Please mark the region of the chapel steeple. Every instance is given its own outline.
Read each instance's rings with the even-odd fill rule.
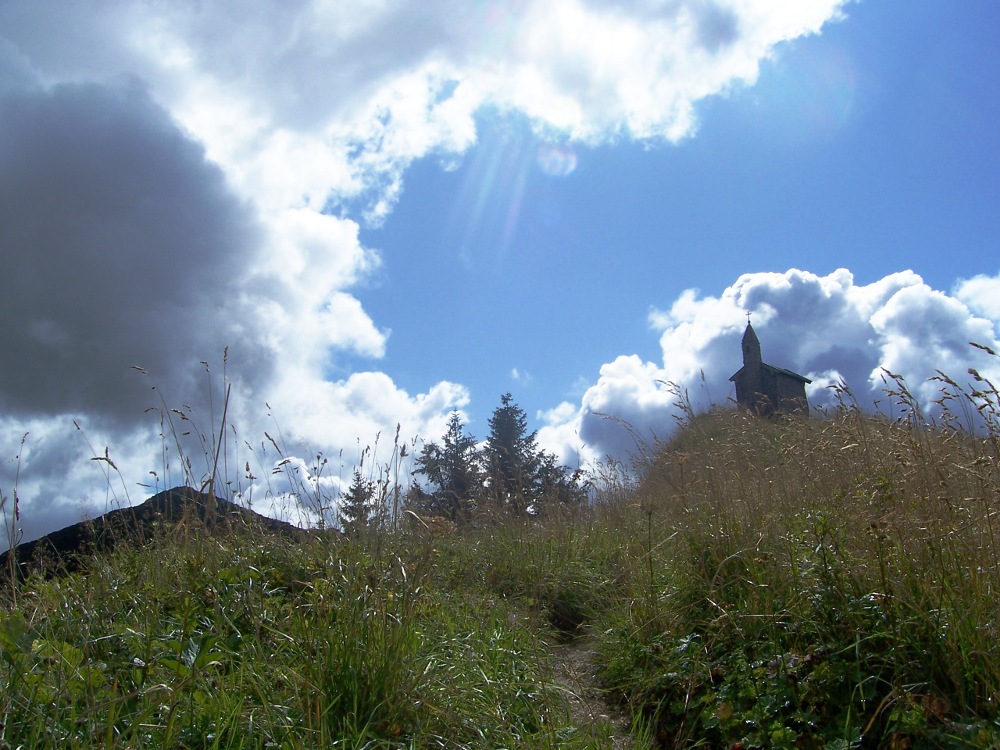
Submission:
[[[735,383],[737,403],[755,413],[763,416],[779,412],[792,412],[808,415],[808,403],[804,386],[812,380],[794,372],[767,364],[762,361],[760,341],[750,323],[748,314],[748,321],[742,340],[743,367],[729,379]]]
[[[746,329],[742,339],[742,350],[744,366],[750,365],[754,366],[758,366],[762,363],[761,348],[759,340],[749,321],[749,315]]]

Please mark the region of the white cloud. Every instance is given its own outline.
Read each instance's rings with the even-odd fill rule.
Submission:
[[[0,10],[10,57],[34,68],[42,80],[106,80],[123,74],[139,77],[172,115],[189,129],[242,192],[269,207],[306,205],[319,210],[331,196],[342,199],[374,188],[370,208],[374,218],[383,217],[401,188],[402,171],[412,160],[434,151],[461,153],[475,141],[474,112],[486,105],[523,112],[542,127],[558,129],[577,139],[598,142],[625,134],[639,138],[681,139],[695,128],[694,105],[700,99],[755,80],[761,63],[779,43],[817,32],[839,13],[844,0],[805,0],[791,4],[726,0],[620,4],[567,0],[472,4],[449,0],[427,3],[344,3],[312,2],[242,5],[184,2],[157,4],[109,0],[51,14],[28,0],[13,1]]]
[[[288,370],[281,375],[282,380],[276,388],[277,399],[270,404],[283,420],[288,419],[294,442],[303,447],[318,448],[331,442],[341,446],[351,446],[359,439],[373,441],[377,432],[383,431],[383,439],[399,423],[401,439],[405,441],[418,437],[443,434],[450,411],[468,404],[468,392],[461,386],[447,382],[438,383],[426,393],[411,395],[396,386],[388,375],[380,372],[356,372],[343,381],[331,382],[301,371]]]
[[[268,403],[317,450],[336,451],[401,423],[403,434],[441,434],[448,411],[468,399],[463,388],[443,381],[418,394],[406,393],[381,372],[359,373],[332,383],[326,375],[343,351],[377,360],[386,351],[389,322],[373,321],[353,293],[382,263],[377,251],[360,245],[356,221],[342,214],[350,208],[375,223],[391,212],[411,161],[431,153],[454,159],[476,142],[475,114],[485,107],[522,112],[541,130],[559,129],[563,138],[598,142],[627,137],[676,140],[693,132],[697,100],[755,79],[759,65],[781,42],[816,32],[837,14],[842,0],[804,0],[795,4],[696,0],[618,4],[583,0],[531,1],[520,3],[410,2],[148,3],[135,0],[97,0],[83,5],[11,0],[0,5],[0,261],[5,278],[18,278],[0,303],[4,318],[21,322],[0,331],[4,355],[18,366],[0,369],[5,454],[13,454],[20,429],[29,422],[35,472],[45,451],[67,466],[89,458],[71,422],[75,418],[100,445],[130,445],[120,464],[133,476],[157,470],[158,440],[139,439],[160,396],[210,420],[219,403],[219,374],[211,404],[199,360],[217,358],[228,345],[227,375],[234,383],[234,419],[245,441],[255,446],[268,421],[259,414]],[[665,396],[641,384],[652,366],[625,360],[614,364],[586,398],[596,407],[635,395],[639,414],[664,407]],[[38,498],[38,518],[90,496],[94,485],[72,470],[37,486],[21,485],[26,502]],[[697,358],[676,367],[688,372]],[[9,465],[0,480],[10,486]]]
[[[937,384],[918,379],[919,375],[930,376],[929,368],[942,371],[962,381],[966,368],[981,365],[988,372],[996,369],[996,362],[990,362],[977,350],[970,348],[969,341],[992,346],[996,344],[993,322],[972,315],[964,303],[923,284],[917,284],[900,290],[887,301],[885,305],[871,316],[870,322],[880,344],[881,367],[902,375],[909,381],[909,388],[927,407],[939,391]],[[871,381],[876,387],[881,381],[880,373],[872,372]]]
[[[969,345],[970,340],[998,349],[996,330],[1000,316],[982,317],[957,298],[929,287],[911,270],[894,274],[867,285],[857,285],[849,271],[842,268],[824,277],[794,269],[781,273],[744,274],[717,297],[700,295],[696,290],[684,291],[667,312],[653,310],[649,320],[661,334],[662,362],[647,362],[636,356],[622,356],[601,368],[599,377],[572,412],[565,405],[548,414],[547,424],[539,431],[539,444],[563,457],[579,454],[586,460],[602,459],[607,453],[620,458],[636,451],[636,442],[669,435],[681,407],[675,390],[664,386],[668,381],[685,390],[696,409],[726,403],[735,396],[729,377],[742,366],[740,342],[750,311],[765,362],[796,371],[814,380],[807,394],[813,407],[833,406],[834,396],[828,386],[845,382],[863,407],[887,409],[882,367],[902,376],[927,413],[934,413],[933,401],[940,395],[940,384],[928,380],[940,369],[960,383],[967,382],[966,369],[972,366],[995,382],[1000,375],[1000,361]],[[978,299],[974,293],[983,287],[962,285],[956,294]]]
[[[469,60],[490,101],[524,112],[547,126],[562,130],[581,140],[600,141],[621,133],[640,138],[666,138],[674,141],[691,133],[695,126],[694,103],[704,97],[756,79],[759,63],[779,42],[818,31],[825,22],[837,16],[840,2],[805,2],[778,7],[772,3],[700,2],[615,4],[574,0],[526,3],[519,17],[500,19],[503,34],[495,44],[490,36]]]
[[[954,296],[963,302],[977,314],[995,321],[1000,320],[1000,273],[996,276],[978,275],[968,279],[961,280],[956,286]]]

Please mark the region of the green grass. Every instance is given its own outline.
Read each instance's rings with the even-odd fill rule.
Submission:
[[[379,540],[379,558],[372,542],[333,541],[328,537],[296,545],[249,530],[220,537],[194,533],[180,540],[167,537],[140,551],[121,551],[94,563],[91,572],[47,581],[37,576],[20,585],[17,608],[0,613],[0,713],[4,746],[43,747],[594,747],[586,728],[568,725],[564,697],[553,682],[550,645],[553,635],[539,603],[549,587],[522,571],[516,580],[501,580],[468,555],[482,552],[472,539],[433,540],[400,533]],[[463,559],[471,567],[465,574],[452,567]]]
[[[1000,646],[997,641],[1000,583],[995,516],[1000,493],[995,431],[979,439],[960,431],[862,416],[845,407],[827,419],[763,421],[733,411],[695,417],[677,439],[656,457],[644,484],[632,499],[633,540],[645,540],[646,565],[629,608],[615,608],[601,642],[603,680],[654,730],[659,743],[669,747],[1000,747]]]
[[[629,484],[611,466],[593,507],[542,519],[488,518],[457,533],[438,535],[406,529],[376,531],[349,541],[322,534],[297,544],[248,528],[211,535],[194,523],[137,551],[124,548],[93,562],[89,573],[4,585],[0,627],[0,748],[132,747],[205,748],[624,748],[611,722],[574,720],[566,689],[557,680],[559,654],[584,642],[596,650],[595,683],[632,724],[632,746],[733,748],[1000,747],[1000,600],[998,431],[993,427],[976,437],[951,425],[927,428],[910,409],[901,420],[867,417],[848,404],[822,419],[760,420],[735,410],[692,416],[670,442],[648,452],[640,482]],[[996,392],[983,389],[964,398],[990,420]],[[907,408],[905,389],[895,396]]]

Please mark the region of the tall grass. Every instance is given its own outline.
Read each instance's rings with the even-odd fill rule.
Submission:
[[[902,382],[886,375],[897,419],[866,416],[843,389],[839,408],[821,418],[760,420],[740,411],[686,412],[673,439],[643,451],[638,475],[613,462],[596,470],[594,504],[535,517],[485,515],[462,529],[427,518],[401,524],[399,482],[405,455],[397,434],[388,460],[361,452],[380,488],[370,530],[348,538],[321,528],[297,543],[239,524],[209,528],[190,518],[181,534],[166,524],[152,543],[140,549],[123,547],[90,563],[87,572],[47,580],[39,575],[4,586],[0,626],[0,747],[353,748],[1000,747],[1000,646],[998,640],[1000,454],[996,389],[983,378],[966,390],[942,374],[938,422],[929,424]],[[580,647],[594,653],[590,686],[609,702],[605,718],[574,718],[557,661]],[[236,461],[220,443],[236,430],[219,419],[206,434],[205,473],[237,496],[257,479],[225,474]],[[280,433],[251,450],[263,469],[287,456]],[[329,513],[335,501],[315,483],[302,486],[303,501]],[[613,707],[631,721],[632,738],[622,736]]]
[[[566,725],[562,697],[553,687],[545,639],[529,604],[487,589],[461,590],[433,584],[451,576],[437,569],[442,552],[423,540],[398,538],[384,541],[381,559],[372,554],[373,548],[323,537],[294,546],[249,530],[236,536],[190,535],[179,545],[167,536],[146,550],[116,553],[94,564],[88,575],[49,580],[34,577],[23,585],[18,606],[0,614],[1,742],[23,747],[586,747],[578,728]]]
[[[643,580],[628,611],[618,610],[603,648],[605,682],[642,715],[664,746],[823,747],[987,747],[999,744],[1000,648],[997,641],[999,576],[996,517],[1000,477],[996,456],[996,391],[989,386],[964,393],[948,378],[941,402],[973,405],[985,430],[976,436],[957,427],[956,413],[945,411],[938,426],[927,424],[904,384],[890,373],[891,393],[902,416],[896,420],[864,416],[845,393],[839,409],[822,420],[759,420],[743,412],[721,411],[695,417],[649,467],[644,483],[634,497],[633,538],[645,538]]]

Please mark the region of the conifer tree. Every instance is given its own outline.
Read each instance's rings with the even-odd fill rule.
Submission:
[[[514,402],[510,392],[501,395],[501,403],[489,421],[490,432],[483,450],[483,458],[489,495],[497,505],[517,513],[538,513],[541,509],[541,503],[557,502],[563,504],[574,504],[582,501],[585,493],[579,483],[579,476],[557,462],[555,456],[539,449],[537,442],[537,432],[528,432],[527,414]]]
[[[582,470],[573,471],[568,467],[557,463],[555,455],[543,451],[540,455],[540,463],[537,477],[538,483],[539,500],[543,500],[546,504],[557,503],[564,506],[577,505],[585,501],[587,493],[584,483]]]
[[[338,514],[339,522],[344,533],[349,536],[355,536],[360,532],[370,527],[377,503],[376,482],[364,478],[359,469],[354,468],[352,483],[347,491],[343,493]]]
[[[491,496],[498,505],[517,512],[525,512],[537,495],[537,481],[541,458],[537,445],[535,432],[528,433],[526,412],[514,402],[510,392],[501,395],[501,405],[495,409],[489,421],[490,432],[484,448],[484,462]]]
[[[449,419],[448,426],[440,444],[433,442],[425,444],[416,459],[414,474],[423,474],[430,486],[430,492],[417,489],[411,493],[410,503],[425,511],[446,517],[458,524],[467,523],[469,514],[475,506],[477,495],[481,492],[482,478],[478,463],[476,439],[464,432],[464,425],[458,412],[453,412]]]

